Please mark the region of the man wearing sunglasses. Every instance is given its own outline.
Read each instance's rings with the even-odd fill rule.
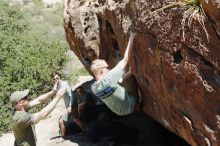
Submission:
[[[15,141],[14,145],[17,146],[36,146],[36,137],[35,133],[34,124],[38,123],[41,120],[46,118],[49,113],[53,110],[60,99],[61,99],[65,92],[64,90],[58,90],[57,92],[57,82],[54,86],[53,90],[47,93],[42,95],[31,101],[30,102],[28,98],[29,94],[29,90],[28,89],[23,91],[16,91],[10,95],[10,101],[14,109],[13,117],[12,122],[12,129],[15,137]],[[32,107],[43,103],[48,99],[54,96],[55,95],[56,95],[52,101],[45,107],[40,111],[36,113],[28,113],[27,110]]]
[[[71,123],[72,123],[73,119],[72,118],[74,117],[71,117],[71,113],[73,109],[72,108],[73,101],[73,97],[71,88],[69,84],[66,80],[62,80],[61,77],[60,73],[56,72],[54,72],[51,74],[51,78],[53,82],[54,83],[59,82],[57,83],[58,89],[62,89],[66,91],[66,92],[63,99],[64,99],[64,101],[66,109],[60,118],[59,121],[60,132],[61,136],[65,136],[66,132],[66,130]]]

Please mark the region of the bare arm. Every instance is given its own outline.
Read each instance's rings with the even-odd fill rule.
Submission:
[[[57,86],[58,82],[57,81],[54,85],[53,90],[49,92],[42,95],[41,95],[35,99],[29,102],[28,106],[29,108],[43,103],[48,99],[52,97],[56,94],[57,90]]]
[[[61,90],[60,89],[57,93],[55,98],[44,108],[39,112],[33,114],[33,123],[35,123],[35,124],[39,122],[40,120],[45,119],[50,112],[54,109],[58,102],[63,96],[65,92],[66,91]]]
[[[125,80],[129,78],[132,74],[131,66],[130,65],[128,72],[127,72],[124,74],[123,75],[121,79],[120,77],[119,83],[121,83]]]
[[[67,112],[70,113],[71,113],[72,109],[72,107],[70,105],[67,109]]]
[[[47,100],[48,99],[52,97],[53,97],[53,94],[54,96],[56,92],[55,91],[51,91],[49,92],[44,94],[31,101],[30,101],[28,106],[31,107],[41,104]]]
[[[83,102],[78,104],[78,113],[81,113],[84,109],[86,102],[85,101]]]
[[[125,68],[127,64],[131,57],[133,45],[133,41],[135,37],[136,33],[131,32],[130,35],[129,41],[127,47],[125,51],[125,53],[123,59],[118,63],[122,64],[123,68]]]

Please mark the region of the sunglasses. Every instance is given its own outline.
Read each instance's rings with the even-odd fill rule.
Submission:
[[[54,78],[52,79],[54,80],[58,80],[60,78],[58,77]]]
[[[56,81],[60,80],[60,77],[55,77],[51,80],[54,82],[58,82]]]

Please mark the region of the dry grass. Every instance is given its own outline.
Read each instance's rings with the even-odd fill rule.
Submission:
[[[209,35],[205,26],[205,23],[206,15],[203,9],[202,4],[205,1],[203,0],[179,0],[181,1],[173,2],[169,3],[169,4],[162,7],[152,12],[150,12],[148,18],[151,17],[153,18],[155,14],[156,15],[160,12],[167,9],[179,7],[180,8],[184,8],[183,18],[181,24],[183,32],[182,31],[183,40],[185,40],[185,30],[186,26],[191,27],[192,25],[193,20],[196,21],[198,21],[201,26],[203,29],[206,35],[208,42],[209,40]]]

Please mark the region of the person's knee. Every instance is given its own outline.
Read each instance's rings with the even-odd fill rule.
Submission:
[[[61,127],[61,132],[64,131],[66,126],[65,125],[65,121],[61,118],[59,121],[60,129]]]
[[[61,136],[65,136],[66,130],[66,129],[65,123],[62,118],[59,120],[59,122],[60,132]]]
[[[59,123],[60,125],[64,125],[64,122],[62,118],[60,120],[59,118]]]

